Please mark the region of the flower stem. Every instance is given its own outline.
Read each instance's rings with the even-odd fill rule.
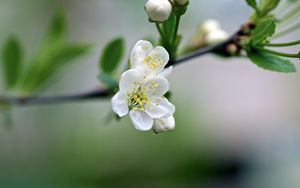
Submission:
[[[300,40],[298,40],[296,41],[284,43],[268,43],[264,44],[264,46],[275,47],[281,47],[292,46],[300,44]]]
[[[172,46],[175,46],[176,45],[176,41],[179,25],[181,16],[177,16],[176,14],[175,19],[175,25],[173,33],[172,44]]]
[[[171,34],[170,49],[168,49],[168,50],[170,54],[170,59],[171,63],[172,61],[173,63],[176,58],[177,48],[178,47],[177,40],[177,36],[179,27],[180,19],[181,16],[179,15],[175,15],[175,24]]]
[[[160,35],[162,40],[164,41],[165,39],[164,31],[163,30],[159,24],[160,23],[156,23],[156,27]]]
[[[284,57],[293,58],[299,58],[299,54],[292,54],[276,51],[275,51],[268,49],[259,47],[255,47],[255,48],[265,52],[280,56]]]

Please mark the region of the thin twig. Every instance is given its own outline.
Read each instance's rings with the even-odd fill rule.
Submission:
[[[41,97],[37,96],[27,97],[0,97],[0,104],[9,105],[14,105],[21,106],[32,105],[53,104],[69,102],[87,100],[103,98],[110,96],[110,89],[101,89],[85,93],[68,95],[54,96],[49,96]]]
[[[96,99],[111,97],[111,88],[105,88],[103,89],[99,89],[91,92],[76,94],[69,95],[53,96],[46,96],[42,97],[38,96],[26,97],[6,97],[0,96],[0,105],[13,105],[17,106],[40,105],[53,104],[80,101]],[[236,34],[235,34],[227,40],[221,43],[216,45],[203,48],[192,54],[185,56],[187,57],[180,58],[174,62],[169,64],[172,64],[172,66],[175,66],[187,61],[204,55],[210,53],[212,53],[220,49],[221,49],[233,41]]]

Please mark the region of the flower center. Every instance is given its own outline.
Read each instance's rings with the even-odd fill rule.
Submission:
[[[155,70],[163,64],[163,61],[162,60],[157,53],[152,54],[154,55],[150,55],[145,58],[143,62],[146,65],[152,70]]]
[[[128,99],[129,107],[134,110],[138,110],[143,111],[145,110],[145,105],[150,104],[150,99],[147,93],[140,88],[139,88],[134,91],[130,93],[128,93]]]

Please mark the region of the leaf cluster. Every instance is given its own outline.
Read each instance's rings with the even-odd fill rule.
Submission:
[[[41,46],[32,58],[27,63],[24,57],[24,50],[19,40],[14,36],[10,36],[6,41],[2,50],[2,58],[3,76],[7,90],[15,90],[25,95],[29,95],[49,85],[50,81],[54,79],[55,75],[64,67],[73,63],[75,59],[88,52],[90,46],[86,44],[74,43],[69,43],[67,40],[67,31],[66,18],[62,11],[57,11],[54,15],[49,25]]]

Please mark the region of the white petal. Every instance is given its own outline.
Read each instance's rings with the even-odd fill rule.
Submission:
[[[124,92],[133,90],[134,88],[138,87],[137,83],[142,83],[142,82],[144,78],[141,72],[137,70],[133,69],[130,69],[122,74],[119,85],[120,91]]]
[[[173,116],[171,116],[167,118],[155,119],[153,127],[153,131],[157,133],[158,133],[174,130],[175,128],[175,120]]]
[[[120,92],[119,92],[115,94],[111,100],[112,104],[112,108],[115,113],[120,117],[122,117],[128,114],[129,109],[128,106],[128,102],[125,94]]]
[[[157,97],[159,98],[153,98],[150,104],[146,106],[146,113],[151,117],[156,119],[159,118],[165,118],[170,116],[174,114],[175,110],[175,106],[169,102],[166,98],[162,97]]]
[[[139,65],[140,66],[144,66],[143,62],[145,58],[153,49],[152,44],[150,42],[142,40],[139,40],[135,45],[132,50],[130,57],[131,68],[138,69],[140,69]]]
[[[159,76],[153,76],[146,78],[141,88],[147,92],[149,97],[156,97],[154,96],[160,97],[164,95],[169,89],[170,86],[168,81],[165,77]]]
[[[158,75],[158,76],[162,76],[168,78],[166,77],[170,77],[169,76],[172,72],[173,71],[173,67],[171,65],[170,67],[163,69]]]
[[[146,131],[151,129],[153,125],[154,120],[148,115],[144,112],[140,111],[132,110],[130,112],[130,116],[133,123],[136,129],[143,131]]]
[[[169,59],[169,55],[166,49],[160,46],[156,46],[158,47],[153,48],[155,49],[148,55],[154,57],[154,61],[157,63],[159,63],[159,66],[155,67],[155,69],[152,69],[156,74],[162,71],[167,63],[168,63]]]

